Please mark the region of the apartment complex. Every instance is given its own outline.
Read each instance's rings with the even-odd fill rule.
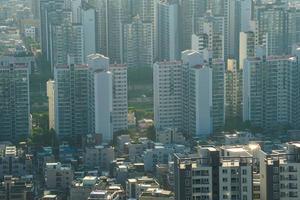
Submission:
[[[183,131],[185,134],[201,136],[210,134],[215,131],[221,131],[225,122],[225,81],[224,74],[225,67],[224,63],[216,59],[209,61],[205,60],[204,56],[198,52],[193,50],[187,50],[182,53],[182,61],[159,62],[154,64],[154,70],[153,74],[154,80],[154,104],[155,126],[157,130],[172,129],[177,129]]]
[[[110,141],[113,137],[113,132],[127,129],[127,66],[116,64],[109,65],[109,58],[99,54],[93,54],[88,56],[87,61],[88,65],[82,65],[72,64],[71,58],[69,65],[56,65],[54,72],[54,82],[50,83],[54,85],[54,107],[55,129],[59,136],[83,135],[96,133],[101,134],[103,141]],[[52,93],[49,87],[49,93]]]

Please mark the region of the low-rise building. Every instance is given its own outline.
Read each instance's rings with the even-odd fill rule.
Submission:
[[[74,159],[74,155],[76,154],[76,150],[75,148],[70,146],[67,144],[63,144],[59,146],[59,161],[63,163],[69,163],[73,161]]]
[[[110,164],[115,158],[115,153],[114,148],[110,146],[106,146],[98,145],[99,146],[86,147],[84,153],[84,164],[85,168],[90,170],[95,169],[99,170],[100,171],[109,171]]]
[[[125,154],[125,144],[130,142],[131,138],[130,140],[130,135],[121,135],[117,137],[117,150],[119,154]]]
[[[55,158],[53,154],[53,150],[52,147],[44,147],[39,151],[37,153],[37,161],[38,173],[43,174],[45,169],[46,163],[50,163],[55,162]]]
[[[98,200],[98,199],[105,200],[114,200],[123,199],[120,197],[123,197],[125,193],[121,185],[115,183],[115,179],[110,179],[106,177],[88,176],[87,176],[82,179],[78,179],[72,183],[72,184],[70,188],[70,200],[85,200],[89,199]]]
[[[97,177],[91,176],[87,176],[83,178],[82,181],[74,181],[71,186],[70,189],[70,200],[79,200],[86,199],[88,198],[90,194],[96,186],[98,180]]]
[[[143,177],[128,179],[126,182],[126,195],[127,199],[133,198],[135,199],[139,199],[140,195],[144,192],[151,188],[154,189],[158,189],[160,186],[158,182],[155,179],[148,177],[145,176]]]
[[[34,186],[33,182],[24,180],[21,178],[16,178],[12,176],[5,176],[4,179],[4,181],[0,183],[0,199],[3,200],[34,200]]]
[[[58,200],[58,199],[57,195],[44,195],[42,198],[42,200]]]
[[[70,166],[71,165],[62,165],[62,164],[58,162],[59,163],[48,163],[46,164],[45,175],[45,184],[47,189],[65,190],[68,189],[71,184],[73,180],[73,171]]]
[[[15,177],[18,177],[27,175],[31,175],[33,171],[32,170],[32,160],[33,156],[25,153],[23,150],[16,148],[16,146],[11,146],[3,145],[0,149],[0,180],[3,180],[4,175],[11,175]]]
[[[174,195],[175,194],[171,191],[160,189],[150,188],[141,194],[141,195],[139,199],[142,200],[173,200],[175,199]]]
[[[189,150],[190,149],[183,145],[176,145],[178,144],[172,145],[163,145],[158,143],[152,148],[144,150],[143,157],[145,169],[146,172],[154,172],[155,169],[157,164],[167,164],[169,160],[169,155],[172,155],[173,153],[182,152],[188,152]]]
[[[252,134],[248,132],[237,132],[233,134],[227,134],[223,137],[225,137],[225,145],[244,145],[248,144],[251,138],[252,138]]]
[[[184,136],[183,137],[183,133],[173,129],[166,129],[168,130],[161,131],[157,131],[156,134],[156,138],[157,142],[165,144],[184,144],[186,140]]]

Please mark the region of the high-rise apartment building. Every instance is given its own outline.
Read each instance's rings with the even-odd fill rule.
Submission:
[[[84,37],[83,28],[81,24],[77,24],[71,23],[67,18],[60,24],[54,24],[50,27],[52,28],[51,35],[51,64],[53,69],[57,65],[64,65],[68,63],[68,56],[71,56],[74,60],[74,64],[84,64]],[[70,13],[66,13],[66,16],[71,17]]]
[[[224,59],[232,58],[236,59],[238,58],[239,38],[239,33],[241,29],[241,24],[240,5],[240,1],[232,0],[225,0],[224,3],[224,55]]]
[[[191,35],[196,32],[194,31],[196,30],[195,26],[199,20],[199,18],[203,16],[206,12],[207,8],[207,0],[180,0],[179,3],[179,23],[181,28],[179,29],[180,33],[180,50],[183,51],[189,49],[191,49]]]
[[[89,110],[89,128],[91,133],[101,134],[102,138],[102,141],[107,142],[111,141],[113,137],[113,126],[112,121],[113,121],[112,117],[113,107],[113,80],[112,73],[108,70],[109,64],[109,58],[103,56],[99,54],[90,54],[87,59],[89,70],[89,86],[88,84],[89,92],[89,106],[88,104]]]
[[[212,69],[212,100],[213,98],[212,105],[212,119],[213,125],[212,123],[213,130],[214,132],[218,132],[223,130],[225,123],[225,64],[223,60],[221,59],[213,59],[209,61],[208,61],[210,66]]]
[[[187,50],[182,53],[183,70],[182,95],[183,100],[182,102],[183,116],[183,120],[182,125],[187,134],[199,136],[211,134],[213,130],[212,108],[213,102],[212,96],[213,88],[212,84],[213,82],[212,74],[212,70],[209,65],[204,62],[203,55],[196,51],[191,50]]]
[[[242,69],[243,69],[245,59],[248,58],[254,57],[255,55],[255,51],[258,44],[257,38],[255,32],[250,31],[248,32],[240,32],[240,36],[239,51],[239,68]]]
[[[253,0],[240,0],[240,7],[241,25],[241,32],[246,32],[251,30],[251,25],[253,18],[253,7],[254,3]]]
[[[96,13],[95,14],[95,38],[96,52],[101,53],[101,54],[109,57],[112,63],[121,63],[122,59],[122,40],[123,24],[129,22],[135,10],[136,6],[132,1],[114,0],[100,0],[98,1],[90,0],[86,6],[92,6],[88,9],[94,9]],[[134,8],[131,7],[134,6]],[[86,46],[89,47],[89,45]]]
[[[198,24],[197,29],[193,35],[191,35],[191,45],[192,49],[204,54],[209,54],[208,57],[211,57],[215,59],[220,59],[224,58],[224,18],[222,17],[217,17],[207,16],[200,18]]]
[[[40,9],[39,7],[40,25],[41,37],[40,42],[41,40],[41,46],[43,54],[45,55],[48,60],[49,62],[51,58],[51,39],[50,41],[51,33],[51,29],[52,31],[51,25],[52,23],[56,23],[60,18],[62,12],[64,8],[64,0],[41,0],[39,1]]]
[[[297,122],[298,118],[299,107],[298,103],[299,93],[299,69],[298,58],[289,56],[280,56],[275,57],[271,57],[252,58],[246,59],[243,71],[243,121],[250,121],[253,126],[269,130],[288,125],[295,128],[299,126]]]
[[[89,95],[88,80],[89,82],[88,66],[75,64],[70,60],[69,60],[68,64],[62,65],[56,65],[54,69],[55,93],[55,99],[54,103],[55,107],[55,130],[59,137],[69,136],[75,136],[88,134],[89,127],[88,124],[88,103]]]
[[[153,65],[153,70],[154,106],[154,118],[155,128],[158,130],[171,128],[178,129],[182,129],[182,96],[182,92],[183,94],[182,87],[183,80],[182,73],[182,63],[179,61],[165,61],[163,62],[158,62]]]
[[[286,144],[286,151],[273,151],[271,155],[263,152],[260,157],[260,191],[260,195],[261,199],[272,200],[282,200],[299,199],[299,181],[300,177],[299,173],[300,167],[300,162],[299,158],[300,152],[300,146],[299,142],[291,142]]]
[[[81,19],[80,23],[82,24],[83,34],[84,53],[83,57],[84,61],[86,61],[88,55],[95,54],[96,52],[96,13],[95,8],[94,8],[90,5],[84,2],[82,2],[82,4],[80,8],[80,13]]]
[[[298,44],[299,44],[300,40],[300,9],[298,8],[290,8],[288,11],[287,15],[288,25],[287,30],[288,28],[288,53],[291,53],[292,47],[293,45]]]
[[[107,11],[108,5],[108,0],[96,0],[98,1],[92,0],[94,1],[89,1],[89,4],[94,7],[96,12],[95,19],[96,25],[95,29],[96,33],[96,51],[101,54],[107,56],[108,54],[108,9]]]
[[[153,25],[151,22],[143,21],[139,16],[135,16],[130,23],[125,23],[123,27],[122,50],[122,63],[126,63],[128,67],[151,67],[153,63],[154,58],[153,51]]]
[[[259,5],[255,7],[255,18],[258,22],[258,26],[259,34],[258,36],[260,45],[266,45],[266,52],[268,56],[277,55],[283,55],[287,53],[288,40],[287,23],[287,14],[286,9],[284,4],[278,3]]]
[[[31,132],[30,117],[30,111],[29,80],[29,76],[31,68],[31,63],[24,57],[6,56],[2,56],[0,59],[0,112],[0,120],[1,140],[16,141],[27,138]]]
[[[222,0],[207,0],[207,10],[210,10],[213,15],[216,16],[224,16],[224,3],[226,3]]]
[[[213,130],[212,115],[211,111],[212,105],[212,69],[208,66],[203,65],[199,65],[191,66],[189,76],[190,76],[189,87],[189,92],[190,96],[189,103],[190,107],[189,108],[189,118],[192,118],[188,121],[190,122],[189,126],[190,132],[198,136],[205,135],[209,135]]]
[[[155,41],[157,42],[157,60],[162,61],[166,60],[170,61],[179,59],[180,55],[179,42],[179,25],[178,21],[179,13],[179,8],[177,0],[160,0],[157,5],[156,20],[156,26],[157,24],[156,31],[156,37]]]
[[[55,129],[55,97],[55,81],[53,80],[48,80],[47,83],[47,90],[48,104],[48,108],[49,124],[49,129]]]
[[[229,59],[227,65],[226,73],[225,78],[225,84],[226,84],[225,88],[226,96],[225,111],[225,115],[226,121],[231,121],[235,119],[241,119],[242,115],[242,84],[241,77],[242,73],[239,69],[237,64],[237,60]]]
[[[155,20],[155,16],[156,8],[158,0],[141,0],[142,2],[141,6],[142,6],[141,12],[142,12],[141,16],[143,20],[144,21],[151,22],[154,26]]]
[[[157,56],[157,30],[157,25],[158,21],[156,19],[157,7],[158,9],[157,4],[159,0],[139,0],[142,1],[141,7],[142,5],[141,12],[140,16],[144,22],[150,22],[152,25],[152,29],[153,39],[152,37],[153,45],[153,59],[155,60]]]
[[[251,0],[225,0],[224,3],[224,39],[225,51],[224,49],[225,57],[224,55],[225,60],[229,58],[237,59],[238,61],[239,55],[239,36],[240,32],[246,32],[250,30],[251,28],[251,22],[253,17],[252,15],[253,1]]]
[[[113,63],[121,63],[122,57],[122,48],[120,48],[122,40],[122,29],[123,23],[127,22],[130,18],[130,11],[129,2],[127,1],[128,2],[121,0],[111,0],[106,3],[107,5],[106,18],[107,16],[107,39],[108,55],[107,55],[110,59],[112,64]],[[99,19],[102,20],[104,19]]]
[[[113,107],[112,114],[112,119],[113,133],[117,132],[118,131],[127,130],[128,128],[128,98],[127,77],[127,66],[123,64],[110,64],[109,66],[109,70],[112,74],[112,86],[113,90],[112,101],[112,109]]]

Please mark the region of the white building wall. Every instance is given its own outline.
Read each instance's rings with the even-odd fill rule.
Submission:
[[[155,128],[161,130],[170,128],[181,129],[182,111],[182,101],[181,103],[182,95],[182,65],[180,61],[172,62],[163,62],[155,63],[153,66],[154,102],[154,118]]]
[[[195,85],[196,91],[195,90],[196,100],[196,107],[195,105],[196,111],[196,135],[198,136],[203,135],[207,135],[212,133],[212,118],[211,114],[212,104],[212,72],[211,68],[207,67],[205,67],[198,69],[194,69],[196,74],[196,81]]]
[[[108,142],[112,140],[113,139],[112,124],[111,116],[112,112],[112,76],[111,72],[105,71],[98,71],[94,72],[94,88],[95,95],[94,93],[95,107],[95,133],[97,133],[102,134],[102,138],[104,142]]]
[[[241,11],[241,32],[246,32],[251,30],[252,11],[252,6],[253,0],[242,0],[240,1]]]
[[[171,4],[169,10],[169,41],[169,51],[170,49],[169,56],[170,60],[174,60],[178,59],[179,50],[178,25],[178,8],[177,4]]]
[[[96,14],[94,9],[88,9],[86,10],[82,9],[81,13],[84,39],[84,59],[85,61],[88,55],[96,53]]]
[[[113,89],[113,111],[112,116],[113,132],[115,132],[123,130],[127,130],[128,126],[128,98],[127,77],[127,66],[122,64],[113,64],[109,66],[109,70],[112,74],[113,80],[112,79]]]
[[[49,129],[55,129],[55,107],[54,103],[55,99],[55,82],[56,81],[51,80],[47,81],[47,90],[48,104],[49,120]]]
[[[251,106],[250,97],[250,86],[251,82],[250,81],[251,76],[250,74],[251,66],[251,62],[250,62],[247,60],[245,60],[245,64],[243,70],[243,105],[243,121],[246,121],[251,119],[250,112],[250,104]]]

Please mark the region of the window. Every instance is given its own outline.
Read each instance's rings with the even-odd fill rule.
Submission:
[[[185,171],[185,175],[186,177],[190,177],[190,171]]]

